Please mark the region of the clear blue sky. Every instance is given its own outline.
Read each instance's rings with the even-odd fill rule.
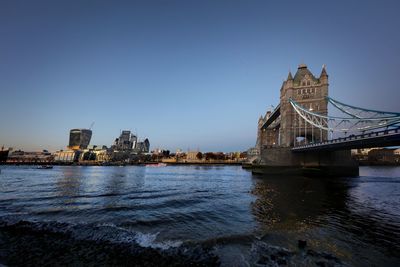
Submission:
[[[255,144],[258,117],[270,106],[278,104],[280,87],[290,68],[295,73],[298,64],[304,62],[316,76],[320,74],[322,64],[326,64],[330,80],[330,96],[347,103],[383,110],[400,111],[399,99],[400,55],[400,1],[161,1],[2,1],[0,3],[0,144],[28,150],[44,149],[55,150],[66,147],[70,128],[87,128],[94,121],[92,144],[110,145],[122,129],[129,129],[150,140],[152,148],[159,147],[173,150],[177,148],[207,151],[231,151],[244,150]]]

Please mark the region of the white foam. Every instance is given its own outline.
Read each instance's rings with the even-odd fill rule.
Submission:
[[[177,247],[181,245],[183,243],[180,241],[175,241],[169,240],[158,242],[156,240],[158,233],[150,234],[152,233],[145,233],[137,232],[135,235],[135,240],[140,246],[144,247],[148,247],[161,249],[165,250],[172,247]]]
[[[182,241],[174,241],[170,240],[160,241],[156,241],[159,232],[155,233],[134,232],[122,227],[119,227],[112,223],[103,223],[96,225],[103,228],[102,234],[103,234],[102,238],[110,238],[110,236],[106,234],[112,229],[113,235],[112,241],[117,242],[128,243],[133,241],[142,247],[147,247],[161,249],[165,250],[174,247],[179,247],[182,243]]]

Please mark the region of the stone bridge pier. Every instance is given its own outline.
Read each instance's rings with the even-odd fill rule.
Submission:
[[[257,164],[253,164],[252,170],[254,173],[278,175],[301,175],[324,176],[358,176],[359,174],[358,163],[351,158],[350,150],[338,151],[319,151],[297,152],[292,152],[290,147],[262,148]]]

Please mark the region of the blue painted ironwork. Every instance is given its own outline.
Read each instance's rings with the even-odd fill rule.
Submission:
[[[380,111],[365,109],[356,107],[342,103],[331,98],[327,98],[329,102],[342,112],[350,116],[350,117],[327,116],[319,114],[305,108],[291,98],[289,101],[298,115],[308,123],[320,129],[328,131],[332,133],[337,132],[346,133],[344,134],[370,131],[390,127],[396,127],[400,122],[400,113]]]
[[[361,119],[364,118],[388,118],[399,117],[400,113],[394,112],[381,111],[357,107],[347,104],[341,102],[334,99],[330,97],[326,97],[329,103],[330,103],[337,108],[343,112],[355,118]]]

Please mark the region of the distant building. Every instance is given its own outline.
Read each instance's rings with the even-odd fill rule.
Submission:
[[[79,157],[79,162],[84,162],[103,163],[109,161],[110,157],[110,155],[106,146],[101,147],[93,145],[95,146],[92,146],[87,149],[83,150]]]
[[[71,130],[70,131],[70,136],[68,149],[75,150],[85,149],[87,148],[90,142],[92,134],[92,131],[89,129],[73,129]]]
[[[3,145],[0,151],[0,162],[6,162],[8,157],[8,155],[11,149],[7,149],[5,150]]]
[[[115,139],[114,143],[111,148],[108,152],[109,156],[108,160],[113,161],[123,161],[128,162],[138,160],[137,156],[140,154],[149,153],[150,151],[150,143],[147,138],[142,142],[138,142],[138,137],[127,130],[121,132],[119,137]]]
[[[149,153],[150,151],[150,143],[148,139],[147,138],[142,142],[137,142],[137,143],[135,147],[134,152],[139,153]]]
[[[81,153],[81,151],[79,150],[59,150],[61,151],[56,151],[54,154],[54,160],[55,162],[66,163],[70,163],[77,162]]]
[[[145,153],[149,153],[150,149],[150,143],[148,139],[146,138],[143,143],[144,144],[144,148],[143,152]]]
[[[200,152],[198,151],[188,151],[186,155],[186,159],[190,161],[197,160],[198,160],[197,155]]]
[[[170,152],[169,150],[165,150],[160,148],[157,148],[153,150],[149,153],[153,153],[151,154],[154,155],[159,156],[166,157],[170,156]]]
[[[116,138],[113,148],[115,150],[121,151],[125,151],[133,149],[136,145],[137,141],[137,137],[135,135],[131,134],[131,131],[125,130],[123,131],[122,131],[119,137],[120,138]]]
[[[372,162],[387,163],[392,164],[397,162],[397,158],[394,152],[395,152],[395,149],[382,148],[380,149],[374,149],[368,152],[368,161]]]
[[[363,149],[352,149],[351,152],[352,156],[368,156],[368,154],[371,150],[378,149],[380,148],[365,148]]]
[[[15,151],[13,151],[8,157],[7,162],[14,163],[48,163],[53,161],[53,155],[51,155],[51,153],[46,150],[45,150],[38,152],[27,152],[19,150]]]
[[[159,148],[156,148],[152,151],[151,152],[152,154],[157,155],[162,155],[163,153],[163,149]]]

